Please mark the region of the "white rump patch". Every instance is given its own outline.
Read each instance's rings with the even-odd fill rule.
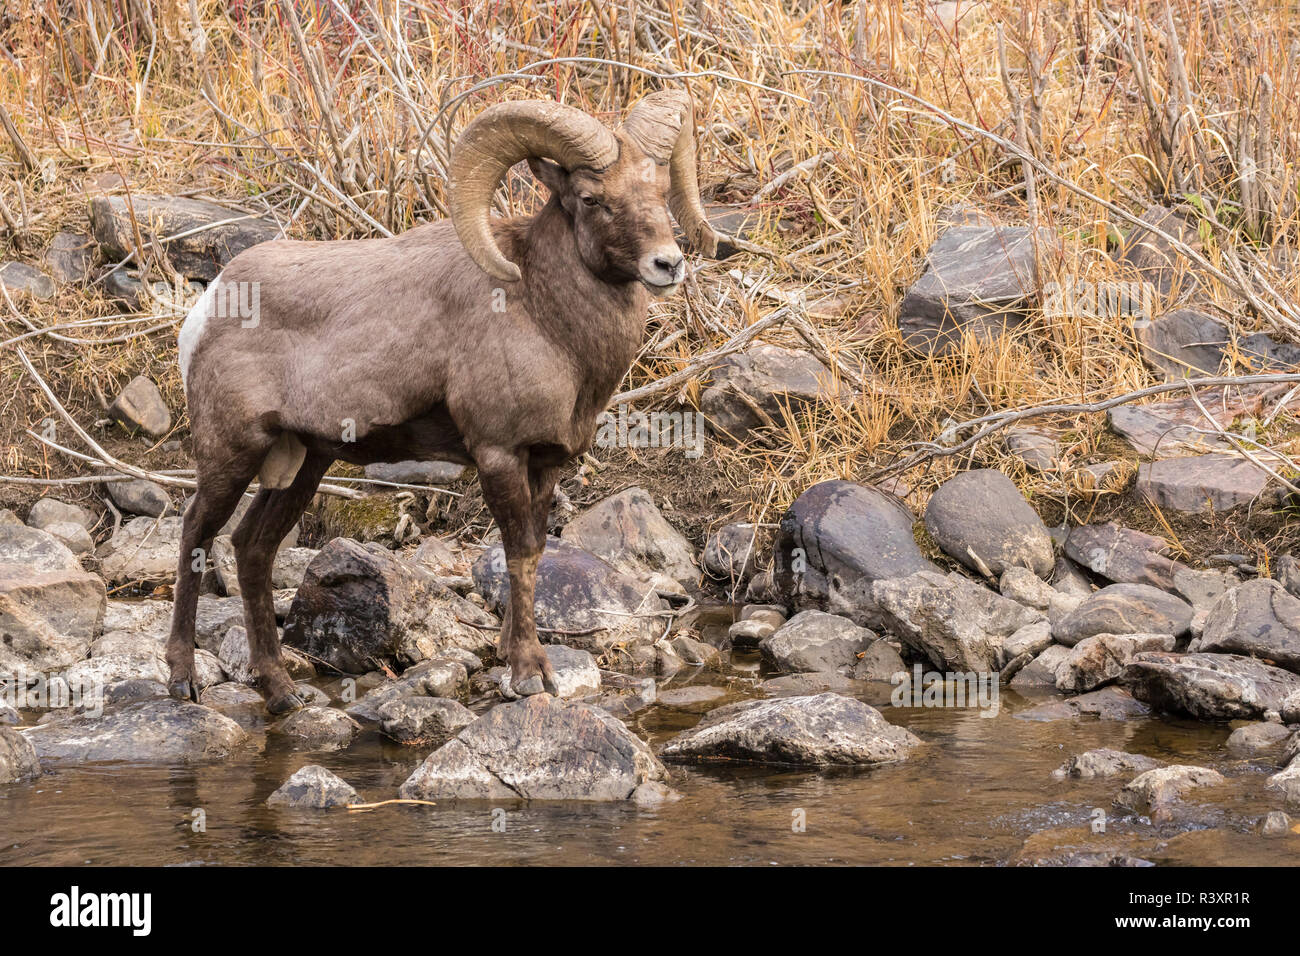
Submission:
[[[292,483],[305,458],[306,448],[296,436],[286,432],[282,432],[266,456],[259,470],[259,481],[262,488],[281,489],[289,487]]]
[[[209,318],[214,314],[214,302],[222,276],[218,275],[207,287],[198,301],[191,309],[182,325],[178,335],[178,361],[184,386],[187,382],[188,372],[192,358],[205,329]]]

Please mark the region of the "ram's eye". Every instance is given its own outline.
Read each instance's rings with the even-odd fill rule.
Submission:
[[[588,195],[583,195],[581,198],[585,206],[592,207],[598,205],[598,201],[594,196]]]

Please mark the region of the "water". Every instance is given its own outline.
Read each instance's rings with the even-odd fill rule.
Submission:
[[[890,708],[888,685],[862,685],[860,697],[926,740],[925,748],[906,763],[872,770],[819,772],[755,767],[669,766],[682,800],[650,810],[629,805],[503,804],[504,819],[487,804],[385,807],[370,811],[286,811],[265,807],[265,798],[302,764],[321,763],[353,784],[367,800],[389,799],[427,752],[398,747],[369,729],[344,752],[296,752],[257,722],[248,748],[225,762],[194,767],[103,765],[59,769],[34,782],[0,787],[0,864],[346,864],[786,864],[988,865],[1010,863],[1028,839],[1038,857],[1069,849],[1115,849],[1160,863],[1278,865],[1300,864],[1300,835],[1268,840],[1255,833],[1256,823],[1278,803],[1262,790],[1269,766],[1232,759],[1223,748],[1229,726],[1163,719],[1115,722],[1086,718],[1045,723],[1015,719],[1014,713],[1040,702],[1003,692],[1001,713],[988,719],[971,710]],[[1175,823],[1158,828],[1111,808],[1123,779],[1054,781],[1050,773],[1072,754],[1102,745],[1215,768],[1230,778],[1227,786],[1192,794]],[[653,708],[627,720],[632,729],[656,747],[719,702],[755,695],[756,661],[739,655],[727,672],[697,672],[669,682],[661,689],[720,686],[726,696],[700,704]],[[1106,834],[1090,832],[1093,808],[1108,814]],[[196,808],[205,815],[205,832],[193,830]],[[792,825],[801,814],[807,829],[796,833]]]

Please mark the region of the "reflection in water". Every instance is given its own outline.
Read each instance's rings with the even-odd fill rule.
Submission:
[[[246,750],[224,763],[196,767],[98,766],[62,769],[32,783],[0,787],[0,863],[7,864],[762,864],[1003,864],[1029,843],[1038,858],[1063,849],[1113,849],[1166,863],[1282,865],[1300,862],[1300,836],[1265,840],[1254,831],[1258,819],[1277,804],[1262,790],[1267,766],[1235,761],[1222,749],[1228,726],[1164,720],[1032,722],[1012,716],[1035,702],[1004,692],[1001,714],[986,720],[973,710],[892,708],[889,685],[862,685],[861,698],[922,737],[928,745],[907,763],[870,771],[815,772],[741,766],[671,766],[672,782],[685,799],[651,811],[625,805],[536,804],[507,806],[505,833],[494,831],[490,804],[447,804],[433,808],[392,806],[369,812],[272,810],[263,802],[298,766],[318,762],[342,776],[370,800],[389,799],[426,753],[394,746],[370,730],[342,753],[293,752],[259,723]],[[1050,773],[1072,754],[1103,745],[1216,768],[1230,777],[1228,786],[1193,796],[1173,825],[1158,830],[1111,807],[1121,780],[1055,781]],[[738,659],[729,677],[702,671],[667,685],[719,684],[727,695],[701,706],[698,693],[668,695],[681,705],[657,707],[628,721],[655,748],[720,702],[754,694],[755,660]],[[1106,835],[1092,835],[1088,825],[1099,806],[1109,817]],[[194,832],[195,810],[201,811],[207,830]],[[803,833],[791,826],[802,810]]]

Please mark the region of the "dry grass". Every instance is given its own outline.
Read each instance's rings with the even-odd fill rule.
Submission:
[[[501,98],[556,97],[612,121],[633,100],[679,74],[697,100],[701,184],[709,203],[753,203],[749,239],[772,253],[699,264],[686,294],[653,308],[652,343],[683,330],[665,349],[648,348],[624,386],[635,388],[678,370],[779,306],[763,289],[827,302],[810,321],[819,344],[862,384],[855,399],[790,416],[772,442],[734,450],[711,444],[706,459],[649,467],[635,455],[610,455],[617,466],[665,474],[662,488],[673,494],[672,468],[699,470],[720,514],[775,515],[811,482],[831,477],[864,480],[952,422],[1010,407],[1096,399],[1152,384],[1124,321],[1080,315],[1036,319],[998,342],[968,341],[958,355],[923,362],[904,350],[895,322],[902,293],[917,276],[943,206],[970,201],[1010,223],[1034,219],[1059,231],[1065,242],[1039,264],[1046,282],[1131,280],[1108,254],[1128,221],[1041,173],[1027,196],[1024,163],[996,143],[958,128],[915,101],[858,80],[799,71],[866,75],[1021,145],[1045,170],[1135,214],[1147,200],[1183,205],[1199,213],[1206,258],[1230,278],[1250,273],[1300,236],[1300,33],[1288,3],[1170,1],[1177,45],[1171,44],[1165,2],[1035,1],[977,3],[728,1],[600,3],[583,0],[458,2],[157,0],[151,22],[128,0],[46,3],[23,0],[0,23],[0,97],[37,169],[26,166],[23,148],[0,142],[0,196],[19,229],[10,232],[11,256],[36,262],[57,229],[86,230],[87,197],[109,191],[205,196],[276,218],[294,238],[340,238],[395,233],[443,213],[445,145],[477,110]],[[171,331],[104,346],[31,338],[21,345],[83,424],[102,418],[97,399],[141,372],[158,381],[173,411],[184,409]],[[0,349],[0,473],[59,477],[77,470],[23,434],[51,415],[8,346]],[[1097,501],[1064,479],[1030,474],[992,442],[904,475],[916,504],[955,469],[983,462],[1006,468],[1028,494],[1079,517],[1097,514]],[[1293,335],[1300,271],[1265,271],[1274,288],[1252,307],[1231,283],[1209,281],[1207,298],[1239,328]],[[66,334],[104,340],[133,330],[94,286],[16,305],[39,327],[110,316],[117,322]],[[185,453],[142,444],[105,425],[94,429],[110,452],[148,469],[184,466]],[[1079,415],[1049,423],[1071,439],[1077,464],[1107,458],[1103,422]],[[516,180],[502,206],[525,210],[539,197],[526,178]],[[804,347],[799,331],[787,323],[762,335],[770,343]],[[30,486],[0,485],[0,505],[34,498]],[[660,399],[699,402],[699,380]],[[4,305],[4,339],[27,330]],[[165,266],[149,252],[142,267],[167,279]],[[775,186],[782,173],[826,153]],[[999,71],[1000,34],[1008,70]]]

